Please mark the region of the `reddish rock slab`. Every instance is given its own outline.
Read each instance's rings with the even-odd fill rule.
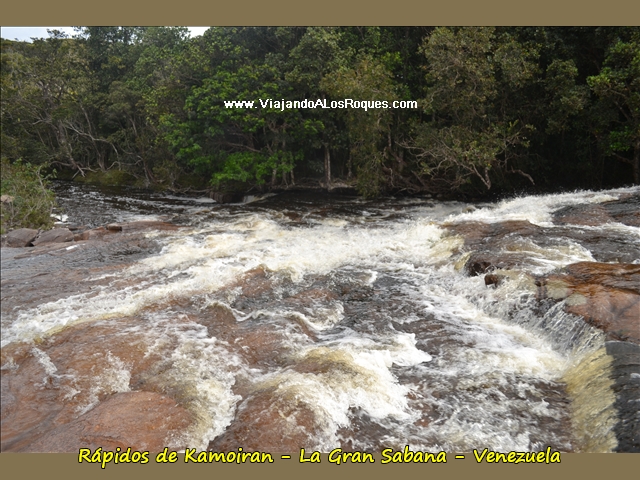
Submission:
[[[0,352],[3,368],[1,372],[2,384],[2,410],[1,451],[22,451],[29,445],[53,431],[79,419],[81,414],[93,405],[129,388],[164,393],[148,382],[148,378],[166,363],[160,353],[148,353],[149,339],[135,327],[139,321],[133,317],[73,325],[37,344],[37,349],[31,344],[18,343],[6,345]],[[117,379],[127,372],[130,376],[128,382]],[[147,428],[141,424],[136,430]]]
[[[621,340],[640,344],[640,265],[630,264],[609,264],[593,262],[581,262],[567,266],[562,273],[550,275],[537,279],[539,299],[549,298],[557,300],[565,300],[565,311],[581,316],[589,323],[605,332],[609,340]]]
[[[20,229],[14,230],[6,234],[5,238],[3,240],[3,246],[18,248],[30,246],[37,236],[39,231],[35,229],[22,228]]]
[[[124,450],[128,448],[139,451],[158,452],[165,448],[170,437],[177,437],[191,422],[190,414],[169,397],[153,392],[125,392],[113,395],[90,411],[73,421],[51,430],[22,450],[28,452],[70,452],[77,453],[80,448],[101,449],[113,451],[118,447]],[[173,445],[174,450],[187,447]]]
[[[281,319],[263,322],[250,319],[239,322],[227,307],[220,305],[213,305],[201,311],[195,321],[206,327],[210,336],[228,343],[230,349],[243,358],[251,368],[262,368],[268,366],[286,366],[289,362],[288,356],[291,352],[291,336],[298,336],[301,340],[305,337],[312,339],[312,334],[306,326],[291,319]],[[244,385],[240,383],[233,389],[240,394],[245,394]]]
[[[313,410],[301,401],[279,394],[274,388],[253,394],[241,404],[234,420],[224,433],[209,444],[209,450],[216,451],[236,450],[239,445],[246,451],[296,452],[301,448],[311,449],[316,444],[320,434],[320,425]]]
[[[71,242],[74,238],[74,234],[69,229],[63,228],[58,228],[43,232],[32,242],[34,246],[37,246],[49,243],[60,243]]]

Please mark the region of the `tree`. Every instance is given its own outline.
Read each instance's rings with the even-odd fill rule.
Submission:
[[[31,44],[3,43],[2,98],[3,135],[13,135],[16,140],[17,156],[28,158],[35,163],[52,163],[71,168],[82,173],[88,166],[88,160],[94,149],[96,142],[102,141],[95,132],[87,115],[84,102],[91,87],[92,78],[89,72],[84,50],[76,40],[67,38],[54,31],[53,36],[45,40],[36,40]]]
[[[588,78],[588,83],[591,89],[598,99],[598,106],[603,120],[594,132],[606,155],[631,165],[635,184],[640,184],[640,33],[636,29],[628,40],[617,40],[609,49],[602,69],[599,74]]]
[[[536,72],[536,52],[525,47],[508,34],[498,35],[494,28],[437,28],[424,42],[422,50],[427,60],[427,90],[422,102],[424,112],[431,120],[416,125],[414,140],[409,146],[418,158],[422,167],[422,174],[444,183],[449,188],[459,189],[473,179],[479,180],[487,191],[492,187],[492,174],[497,171],[518,173],[534,181],[527,173],[513,167],[510,162],[514,158],[516,147],[526,147],[527,125],[520,121],[515,110],[510,108],[509,96],[526,85]]]
[[[356,167],[358,191],[367,197],[379,195],[384,188],[386,181],[385,165],[391,157],[391,131],[393,119],[392,110],[381,105],[385,101],[389,107],[399,98],[391,74],[382,63],[369,56],[364,56],[353,69],[342,69],[325,76],[321,85],[329,94],[332,99],[350,99],[359,104],[345,110],[350,144],[350,157]],[[376,108],[375,102],[380,102]]]

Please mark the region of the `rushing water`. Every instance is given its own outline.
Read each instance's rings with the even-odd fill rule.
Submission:
[[[268,449],[294,446],[326,451],[336,447],[372,451],[384,448],[459,451],[488,448],[499,451],[536,451],[550,446],[561,451],[608,451],[615,448],[613,397],[603,334],[560,308],[541,311],[534,298],[530,277],[519,272],[542,274],[578,261],[592,261],[605,253],[565,236],[552,219],[553,212],[576,205],[599,204],[639,192],[631,189],[524,197],[493,204],[473,205],[417,199],[390,199],[375,202],[336,196],[284,194],[233,205],[220,205],[208,200],[131,191],[112,192],[91,187],[59,185],[57,194],[66,223],[94,226],[133,220],[164,220],[181,226],[177,231],[146,231],[136,243],[79,243],[41,255],[25,254],[24,249],[2,249],[3,279],[13,280],[2,299],[2,345],[30,344],[30,356],[40,364],[43,379],[55,379],[60,402],[73,406],[65,419],[83,415],[111,393],[145,389],[168,394],[191,413],[192,423],[170,441],[174,447]],[[465,260],[464,237],[452,233],[446,225],[463,222],[495,222],[521,219],[554,232],[544,242],[516,235],[508,248],[525,256],[527,261],[499,288],[487,288],[482,276],[470,277],[460,268]],[[614,222],[595,227],[581,227],[582,234],[605,236],[633,257],[639,249],[639,228]],[[55,340],[84,325],[92,325],[91,341],[83,337]],[[18,368],[11,358],[3,369]]]

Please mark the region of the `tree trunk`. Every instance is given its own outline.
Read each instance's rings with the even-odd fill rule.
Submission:
[[[330,155],[330,151],[327,144],[324,144],[324,162],[325,180],[325,184],[328,191],[331,187],[331,176]]]
[[[632,164],[633,170],[634,184],[638,185],[639,183],[640,185],[640,147],[636,147],[634,151],[634,157],[633,166]]]

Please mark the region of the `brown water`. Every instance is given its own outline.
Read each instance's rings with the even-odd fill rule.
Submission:
[[[640,263],[640,228],[614,220],[596,227],[555,222],[553,213],[638,197],[638,189],[523,197],[495,204],[475,205],[419,199],[389,199],[373,202],[338,196],[285,194],[234,205],[219,205],[208,200],[62,185],[57,186],[62,218],[70,224],[96,226],[116,221],[161,220],[180,225],[178,231],[148,231],[101,240],[26,249],[2,249],[3,451],[26,449],[47,434],[87,415],[119,392],[154,392],[173,399],[189,420],[166,425],[165,443],[173,448],[280,451],[347,449],[378,451],[384,448],[459,451],[478,449],[533,451],[550,447],[563,451],[610,451],[616,447],[614,401],[603,334],[560,308],[539,309],[529,274],[542,274],[578,261],[601,260],[614,255],[629,263]],[[503,253],[521,258],[519,266],[499,288],[486,288],[482,276],[468,277],[461,268],[469,254],[464,233],[455,233],[448,225],[527,220],[545,232],[539,236],[512,234],[502,245]]]

